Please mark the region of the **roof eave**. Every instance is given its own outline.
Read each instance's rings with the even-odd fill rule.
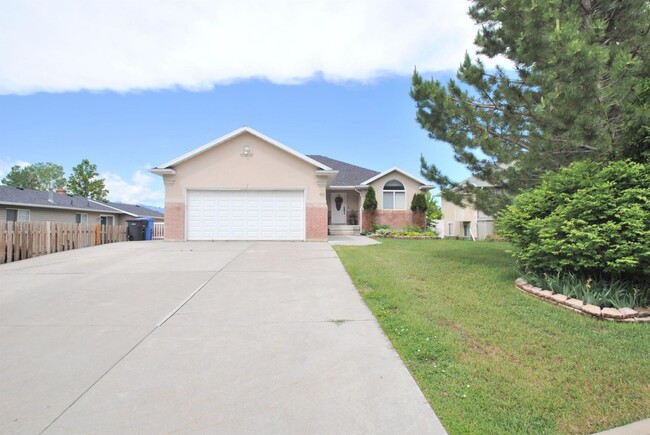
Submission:
[[[194,157],[208,150],[221,144],[246,132],[281,149],[298,158],[323,170],[331,171],[332,168],[306,156],[279,142],[247,126],[243,126],[227,134],[193,150],[154,168],[155,169],[150,171],[159,175],[164,175],[164,173],[153,172],[154,170],[163,169],[168,169]]]
[[[394,167],[382,172],[367,180],[361,183],[364,184],[369,184],[373,182],[394,171],[398,172],[407,177],[413,180],[419,182],[422,186],[427,184],[417,177],[403,170],[398,167]]]

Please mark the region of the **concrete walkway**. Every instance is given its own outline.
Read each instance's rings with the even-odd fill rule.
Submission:
[[[360,235],[338,235],[336,236],[328,236],[328,242],[332,245],[341,245],[364,246],[378,244],[380,244],[380,242],[372,238]]]
[[[0,433],[236,433],[303,434],[308,433],[431,434],[446,433],[429,405],[358,294],[329,243],[163,242],[129,242],[71,251],[0,266]]]

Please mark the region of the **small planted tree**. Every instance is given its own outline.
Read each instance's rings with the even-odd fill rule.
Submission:
[[[425,213],[428,207],[426,197],[424,193],[416,193],[413,197],[411,205],[411,209],[414,214],[413,217],[413,223],[422,230],[424,230],[426,225],[426,218]]]
[[[369,232],[372,230],[372,226],[374,219],[374,214],[378,206],[374,188],[371,186],[369,186],[364,199],[363,206],[364,211],[363,214],[363,232]]]

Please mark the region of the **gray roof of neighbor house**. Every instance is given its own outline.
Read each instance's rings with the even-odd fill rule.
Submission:
[[[369,179],[379,174],[380,172],[361,167],[320,155],[308,155],[308,157],[334,169],[339,171],[338,175],[337,175],[330,186],[357,186]]]
[[[495,186],[491,184],[472,175],[466,179],[460,182],[462,183],[459,184],[463,184],[467,183],[472,185],[476,187],[493,187]]]
[[[8,186],[0,185],[0,205],[7,206],[25,206],[64,209],[79,211],[109,213],[113,214],[118,213],[126,214],[137,217],[165,217],[160,212],[141,206],[110,202],[106,204],[91,200],[84,197],[45,191],[39,191]],[[52,198],[50,202],[50,194]]]
[[[80,196],[74,196],[66,194],[59,194],[55,192],[52,193],[52,202],[49,201],[50,197],[50,192],[25,189],[2,185],[0,188],[0,204],[5,205],[20,205],[51,208],[58,208],[80,210],[100,212],[115,213],[115,209]]]
[[[108,202],[107,205],[118,209],[130,214],[141,217],[163,218],[164,214],[156,210],[151,209],[145,206],[139,205],[127,204],[115,202]]]

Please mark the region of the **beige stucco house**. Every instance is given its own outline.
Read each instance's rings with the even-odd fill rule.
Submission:
[[[442,214],[442,237],[464,238],[478,240],[482,240],[491,235],[495,235],[495,218],[476,209],[473,205],[468,202],[464,202],[464,208],[442,198],[441,202]],[[473,176],[471,176],[459,184],[463,185],[469,183],[476,187],[489,189],[494,188],[494,186]]]
[[[414,194],[432,188],[415,177],[398,168],[378,172],[319,155],[307,156],[249,127],[242,127],[170,161],[151,169],[152,173],[162,175],[165,186],[165,239],[170,240],[297,240],[326,241],[328,233],[345,232],[360,232],[363,217],[361,211],[365,194],[371,185],[375,189],[379,205],[375,221],[397,227],[413,221],[410,202]]]

